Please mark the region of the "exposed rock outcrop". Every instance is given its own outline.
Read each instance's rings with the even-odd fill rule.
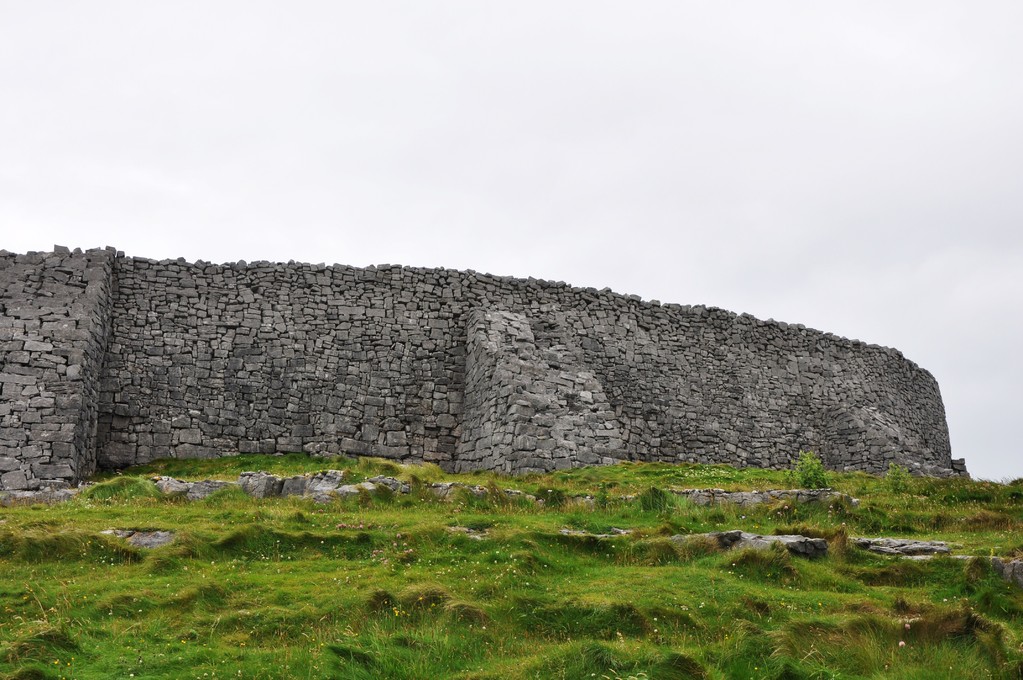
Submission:
[[[715,541],[722,550],[744,549],[761,550],[766,550],[777,544],[781,545],[792,554],[803,557],[814,558],[825,556],[828,551],[828,545],[826,540],[798,535],[761,535],[737,530],[702,534],[677,535],[670,537],[672,541],[683,543],[694,538],[705,538]]]

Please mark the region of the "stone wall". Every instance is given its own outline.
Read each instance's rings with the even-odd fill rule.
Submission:
[[[99,380],[109,329],[113,250],[95,250],[85,253],[60,249],[55,253],[15,255],[0,250],[0,489],[35,489],[44,486],[60,486],[94,473],[96,466],[96,438]]]
[[[940,392],[933,378],[898,352],[803,328],[710,308],[669,305],[565,284],[436,269],[257,263],[220,265],[114,257],[106,250],[84,254],[6,256],[18,274],[3,284],[9,297],[19,277],[43,275],[67,259],[102,262],[106,285],[74,304],[95,309],[95,345],[101,348],[109,327],[98,390],[98,430],[94,439],[73,449],[81,462],[66,479],[83,475],[96,455],[101,466],[120,467],[163,457],[207,457],[243,452],[375,455],[403,461],[430,461],[450,470],[493,469],[517,473],[626,459],[728,463],[785,468],[800,449],[817,450],[831,468],[881,472],[894,461],[926,474],[954,473]],[[24,470],[16,434],[31,431],[12,419],[4,431],[9,462]],[[42,298],[25,289],[14,296],[42,309]],[[46,371],[34,356],[17,355],[25,367]],[[5,313],[4,323],[13,327],[25,319]],[[87,398],[81,419],[91,422]],[[9,401],[5,384],[4,409],[22,402]],[[46,378],[56,386],[60,372]]]

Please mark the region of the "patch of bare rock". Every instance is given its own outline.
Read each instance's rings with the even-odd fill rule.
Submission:
[[[919,540],[883,537],[877,538],[867,538],[860,537],[850,539],[856,546],[874,553],[907,557],[942,555],[950,555],[951,551],[947,543],[940,541],[923,541]]]
[[[996,572],[1006,581],[1023,589],[1023,559],[1014,559],[1010,560],[992,556],[991,559],[992,566]]]
[[[102,534],[115,536],[124,539],[131,545],[138,548],[151,549],[163,546],[173,542],[175,534],[170,531],[144,531],[111,529],[99,532]]]
[[[800,503],[844,503],[856,508],[859,504],[859,500],[848,495],[828,488],[822,489],[798,489],[731,492],[720,489],[691,489],[673,490],[672,492],[687,499],[695,505],[704,506],[719,504],[730,504],[746,507],[762,504],[779,502]]]
[[[79,487],[48,487],[36,490],[8,490],[0,491],[0,506],[7,507],[14,505],[51,504],[65,502],[76,496],[85,486]]]
[[[627,529],[623,529],[612,527],[609,533],[593,533],[580,530],[575,530],[566,528],[559,530],[559,534],[566,536],[581,537],[596,538],[603,539],[616,538],[633,533],[633,530]]]
[[[450,533],[463,534],[472,539],[477,540],[482,540],[488,536],[488,532],[484,529],[476,529],[468,527],[458,526],[450,526],[445,529]]]
[[[777,544],[781,545],[793,555],[810,558],[824,557],[828,551],[827,541],[820,538],[813,538],[800,535],[762,535],[738,530],[722,531],[703,534],[677,535],[671,537],[672,542],[683,543],[698,538],[709,539],[713,541],[723,550],[743,549],[766,550]]]

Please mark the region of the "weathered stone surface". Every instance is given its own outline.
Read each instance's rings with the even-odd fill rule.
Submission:
[[[66,250],[25,255],[0,253],[0,455],[20,461],[15,469],[6,461],[0,477],[0,489],[34,490],[56,481],[75,483],[95,471],[97,460],[96,432],[99,410],[102,364],[107,352],[111,323],[111,299],[115,253],[112,249],[73,253]]]
[[[385,486],[395,493],[407,494],[410,490],[409,485],[395,478],[386,476],[376,476],[366,480],[372,483]]]
[[[100,466],[116,468],[164,457],[210,457],[238,452],[376,455],[403,462],[430,461],[450,471],[486,469],[523,473],[628,460],[729,463],[739,466],[788,467],[798,450],[815,450],[830,468],[882,472],[894,461],[919,474],[965,474],[963,462],[951,459],[941,397],[933,377],[897,352],[796,326],[699,306],[663,305],[605,291],[470,272],[391,266],[365,268],[261,262],[223,265],[124,257],[112,250],[20,254],[0,253],[0,458],[4,458],[0,489],[34,489],[50,478],[77,482]]]
[[[565,536],[584,537],[604,539],[615,538],[631,534],[632,530],[626,529],[612,528],[610,533],[593,533],[585,531],[564,528],[559,530],[559,534]]]
[[[948,555],[951,551],[947,543],[940,541],[924,541],[911,539],[891,538],[884,537],[872,538],[857,537],[851,539],[854,545],[865,550],[881,554],[908,556],[933,555],[939,554]]]
[[[75,497],[85,487],[66,487],[60,488],[46,487],[35,490],[10,490],[0,491],[0,506],[23,505],[29,505],[38,503],[51,504],[65,502]]]
[[[703,534],[673,536],[671,540],[679,542],[690,540],[695,536],[708,538],[716,541],[722,550],[743,549],[763,550],[768,549],[775,544],[783,545],[791,554],[811,558],[821,557],[827,554],[828,548],[826,539],[812,538],[799,535],[762,535],[736,530],[721,532],[714,532]]]
[[[255,472],[243,472],[239,477],[238,483],[241,489],[247,494],[256,498],[264,498],[281,496],[282,491],[283,481],[281,478],[262,471]]]
[[[221,489],[231,486],[237,486],[236,482],[221,481],[215,480],[189,481],[178,480],[170,477],[162,476],[153,478],[153,482],[161,492],[170,495],[183,495],[189,500],[201,500]]]
[[[307,489],[307,493],[311,494],[332,492],[342,486],[346,473],[340,470],[329,470],[316,473],[309,478]]]
[[[360,491],[367,492],[373,492],[377,487],[377,485],[371,482],[363,482],[352,485],[343,485],[339,487],[334,491],[334,495],[343,498],[358,496]]]
[[[450,499],[458,490],[463,490],[477,497],[485,497],[488,493],[487,488],[482,486],[465,484],[456,482],[442,482],[440,483],[434,483],[429,485],[430,491],[442,499]]]
[[[305,476],[296,476],[284,479],[282,483],[281,492],[281,496],[304,496],[307,492],[309,484],[309,479]]]
[[[715,504],[733,504],[744,507],[781,501],[795,503],[807,503],[812,502],[828,504],[835,503],[846,503],[852,507],[858,507],[859,500],[845,494],[826,489],[808,489],[774,490],[739,492],[729,492],[719,489],[687,489],[671,491],[686,498],[696,505],[703,506]]]
[[[1023,559],[1005,559],[998,557],[990,557],[993,569],[1005,580],[1023,589]]]
[[[191,483],[175,479],[171,477],[161,476],[153,479],[154,483],[161,492],[168,495],[186,495],[191,487]]]
[[[103,534],[114,535],[125,540],[130,544],[136,547],[147,549],[151,549],[163,546],[172,543],[175,536],[174,532],[168,531],[150,531],[118,530],[113,529],[100,532]]]
[[[231,486],[235,486],[234,482],[219,481],[213,480],[204,480],[190,483],[186,496],[189,500],[201,500],[220,490]]]
[[[475,540],[482,540],[488,536],[488,532],[485,530],[480,530],[467,527],[457,526],[450,526],[445,528],[448,532],[465,535],[469,538]]]

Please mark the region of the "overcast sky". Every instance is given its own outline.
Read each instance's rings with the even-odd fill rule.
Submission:
[[[551,279],[683,304],[705,304],[806,325],[898,349],[937,377],[945,400],[954,457],[964,457],[975,477],[1023,478],[1020,444],[1023,326],[1023,2],[610,2],[588,1],[232,2],[64,2],[0,0],[0,247],[14,252],[111,245],[132,255],[223,262],[241,259],[437,266]]]

